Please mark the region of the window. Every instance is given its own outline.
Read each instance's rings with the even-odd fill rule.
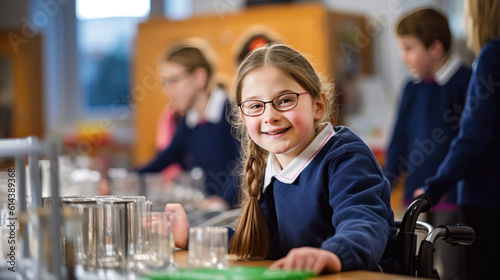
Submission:
[[[134,41],[137,31],[137,25],[149,15],[150,9],[150,0],[76,0],[76,21],[78,56],[79,73],[78,80],[82,97],[81,101],[85,104],[83,110],[84,116],[98,111],[109,112],[110,106],[127,106],[131,87],[131,62],[134,50]]]

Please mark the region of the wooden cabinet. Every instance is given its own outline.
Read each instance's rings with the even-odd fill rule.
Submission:
[[[0,32],[0,130],[1,138],[20,138],[32,135],[42,138],[44,131],[43,102],[42,86],[41,59],[41,39],[39,35],[30,34],[26,35],[20,30]]]
[[[218,57],[218,75],[229,79],[234,74],[235,66],[236,46],[242,36],[250,30],[260,27],[278,35],[280,40],[305,54],[319,72],[330,78],[335,76],[341,71],[350,71],[353,67],[366,73],[371,72],[370,41],[361,45],[356,41],[358,30],[363,30],[365,21],[363,16],[342,14],[326,10],[321,4],[315,3],[306,4],[291,4],[256,6],[237,12],[194,17],[183,21],[170,21],[166,19],[152,19],[139,25],[137,41],[137,50],[134,68],[134,86],[131,93],[131,99],[135,112],[135,120],[136,138],[134,152],[134,162],[139,165],[149,160],[155,153],[155,137],[157,121],[164,106],[168,101],[162,92],[156,71],[160,56],[165,49],[176,40],[192,37],[196,37],[206,40],[215,51]]]

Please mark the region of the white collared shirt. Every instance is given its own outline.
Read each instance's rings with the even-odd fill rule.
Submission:
[[[454,54],[440,67],[440,68],[435,74],[434,76],[436,83],[441,86],[445,85],[453,76],[455,74],[462,64],[462,62],[458,55]]]
[[[227,95],[225,91],[219,88],[212,89],[212,91],[204,113],[205,115],[205,121],[215,124],[219,123],[222,117],[222,113],[227,99]],[[201,120],[197,111],[193,109],[187,111],[185,119],[187,127],[193,129],[199,124]]]
[[[434,75],[434,79],[437,84],[441,86],[445,85],[453,76],[457,71],[463,63],[457,54],[452,54],[448,60],[444,63]],[[418,83],[422,82],[422,79],[416,79],[415,78],[414,83]]]
[[[331,123],[327,123],[325,127],[313,140],[287,167],[283,169],[277,159],[275,154],[271,153],[269,154],[266,166],[263,190],[264,191],[271,182],[272,177],[276,177],[276,179],[284,183],[290,184],[296,180],[296,179],[309,164],[330,138],[336,134]]]

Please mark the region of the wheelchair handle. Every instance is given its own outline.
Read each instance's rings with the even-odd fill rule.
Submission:
[[[437,271],[433,266],[434,260],[433,256],[434,250],[434,242],[438,239],[443,239],[444,241],[453,245],[470,245],[475,240],[475,232],[473,228],[465,225],[445,226],[441,225],[430,232],[425,239],[421,242],[418,254],[417,271],[417,276],[429,278],[440,279]]]
[[[431,203],[429,199],[425,195],[421,195],[414,201],[410,204],[402,220],[401,225],[401,231],[415,233],[415,227],[419,215],[428,211],[431,207]]]
[[[428,234],[426,240],[433,243],[440,238],[444,240],[444,241],[453,245],[469,245],[473,243],[475,239],[475,232],[473,228],[469,226],[464,225],[446,226],[441,225]]]

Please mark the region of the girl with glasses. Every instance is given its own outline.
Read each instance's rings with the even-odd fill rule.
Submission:
[[[214,64],[207,53],[212,53],[210,48],[198,40],[190,39],[172,45],[166,52],[159,68],[159,72],[163,89],[169,98],[171,107],[177,116],[176,128],[170,143],[147,164],[139,169],[138,173],[157,173],[174,164],[180,164],[185,170],[197,167],[203,169],[205,181],[205,192],[209,199],[204,201],[199,208],[220,206],[224,208],[232,207],[235,202],[236,189],[232,174],[239,156],[239,142],[231,135],[231,127],[226,118],[230,106],[226,92],[215,85],[214,72]]]
[[[271,266],[275,268],[310,270],[317,272],[336,272],[348,270],[376,270],[389,267],[391,262],[391,250],[396,238],[393,212],[390,205],[390,188],[374,156],[365,143],[348,128],[332,125],[329,114],[335,113],[330,101],[332,91],[328,84],[324,84],[309,62],[295,50],[283,44],[273,44],[254,50],[241,64],[235,77],[231,98],[234,103],[239,104],[238,111],[239,122],[235,124],[240,128],[244,153],[241,173],[242,212],[231,240],[231,253],[243,259],[277,259]],[[181,232],[176,237],[177,245],[185,245],[187,224],[179,220]],[[167,205],[165,209],[182,212],[179,205]]]

